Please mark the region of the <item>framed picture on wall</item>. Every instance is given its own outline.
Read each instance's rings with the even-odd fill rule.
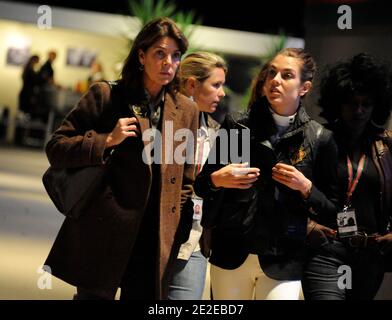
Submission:
[[[22,47],[18,48],[14,47],[9,47],[7,50],[6,60],[6,64],[8,65],[19,66],[23,66],[27,61],[30,55],[30,47]]]
[[[67,51],[66,60],[66,64],[70,66],[89,68],[91,64],[96,57],[97,53],[96,52],[83,49],[73,48],[68,48]]]

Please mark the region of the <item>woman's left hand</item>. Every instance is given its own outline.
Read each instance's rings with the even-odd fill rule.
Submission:
[[[378,236],[376,239],[376,240],[378,243],[382,243],[382,245],[381,249],[383,253],[388,253],[392,248],[392,234],[391,232],[383,236]]]
[[[298,170],[293,166],[282,163],[277,163],[272,169],[272,178],[276,181],[294,190],[298,190],[305,199],[309,197],[312,186],[312,182],[308,179]]]

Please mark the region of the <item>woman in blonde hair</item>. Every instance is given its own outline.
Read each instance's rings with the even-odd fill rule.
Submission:
[[[197,103],[200,113],[200,120],[197,140],[196,157],[196,174],[199,173],[208,156],[212,143],[212,137],[214,132],[219,129],[219,124],[209,115],[216,111],[219,103],[225,95],[223,87],[227,70],[226,62],[219,56],[215,54],[207,52],[195,52],[186,56],[181,63],[179,72],[180,88],[181,92]],[[208,250],[201,239],[203,230],[200,224],[202,213],[200,210],[203,200],[195,195],[192,198],[193,217],[192,228],[185,241],[181,246],[177,258],[174,263],[174,272],[171,279],[169,291],[169,299],[176,300],[192,299],[197,300],[202,298],[206,274]]]

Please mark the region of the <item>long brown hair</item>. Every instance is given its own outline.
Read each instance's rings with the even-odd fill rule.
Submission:
[[[255,78],[253,79],[251,88],[252,88],[250,100],[248,104],[248,109],[257,101],[261,99],[263,95],[262,90],[267,77],[268,71],[271,63],[276,57],[280,55],[288,57],[292,57],[298,59],[302,62],[301,69],[301,83],[304,83],[306,81],[312,81],[316,70],[316,64],[314,60],[310,54],[306,53],[303,49],[299,48],[286,48],[277,53],[277,54],[266,63],[263,66]]]
[[[175,40],[181,53],[184,54],[188,48],[188,42],[185,36],[175,22],[169,18],[165,17],[159,17],[148,22],[137,35],[127,58],[125,59],[124,66],[121,73],[121,79],[120,81],[124,83],[125,87],[130,89],[133,91],[140,91],[143,85],[143,72],[140,67],[141,65],[139,59],[139,50],[145,52],[158,40],[163,37],[169,37]],[[175,77],[173,81],[168,86],[169,91],[173,91],[177,86]]]

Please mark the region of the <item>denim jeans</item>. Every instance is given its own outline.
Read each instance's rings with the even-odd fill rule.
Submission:
[[[302,284],[305,300],[372,300],[375,296],[382,282],[384,274],[384,267],[383,258],[377,247],[357,248],[353,248],[338,241],[330,239],[322,247],[310,251],[304,271],[304,275]],[[351,281],[351,289],[348,287]],[[351,270],[351,278],[349,271],[346,270]],[[340,270],[340,266],[345,266]]]
[[[203,293],[205,282],[207,263],[207,259],[202,254],[200,250],[192,253],[191,257],[188,260],[176,259],[173,266],[173,274],[170,282],[168,298],[170,300],[201,300]]]

